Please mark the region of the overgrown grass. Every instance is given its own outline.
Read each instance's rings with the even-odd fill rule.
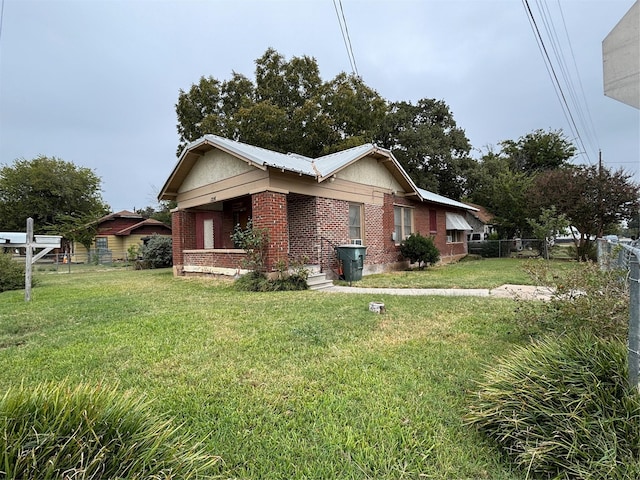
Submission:
[[[487,365],[521,341],[512,334],[514,301],[497,299],[448,297],[399,297],[310,292],[245,293],[236,291],[228,281],[173,279],[170,270],[135,271],[115,270],[81,274],[43,274],[29,304],[24,302],[22,291],[0,293],[0,389],[21,383],[27,387],[50,381],[99,382],[155,399],[151,405],[157,414],[170,416],[203,441],[210,454],[223,457],[219,473],[223,478],[262,479],[468,478],[519,479],[493,445],[463,423],[468,393]],[[379,315],[367,311],[371,300],[384,301],[387,312]]]
[[[514,461],[533,478],[592,479],[625,479],[640,478],[640,394],[627,385],[626,350],[623,341],[600,339],[591,334],[572,334],[567,336],[553,337],[516,349],[490,369],[475,398],[468,419],[497,442]]]
[[[211,471],[219,459],[198,449],[198,443],[184,437],[171,421],[150,414],[147,400],[139,396],[121,392],[110,386],[81,384],[74,386],[55,383],[44,383],[33,388],[22,385],[10,388],[0,400],[0,468],[3,478],[21,480],[71,479],[84,480],[103,478],[150,479],[192,479],[205,478],[200,472]]]
[[[523,265],[531,260],[508,258],[488,258],[463,261],[454,264],[431,267],[424,270],[417,270],[394,272],[364,276],[361,281],[354,282],[353,286],[384,288],[495,288],[505,284],[534,285],[534,279],[523,270]],[[559,269],[563,270],[572,268],[576,263],[551,261],[552,269]]]

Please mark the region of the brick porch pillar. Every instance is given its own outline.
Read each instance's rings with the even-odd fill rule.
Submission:
[[[195,214],[184,210],[176,210],[172,212],[172,243],[173,265],[173,271],[175,276],[183,275],[184,259],[183,251],[186,249],[196,249],[196,229]]]
[[[267,272],[273,271],[277,262],[283,261],[288,265],[289,241],[288,223],[287,212],[287,198],[286,194],[270,191],[261,192],[252,195],[252,218],[253,226],[257,228],[265,228],[268,232],[269,238],[269,242],[266,249],[265,262],[265,267]]]

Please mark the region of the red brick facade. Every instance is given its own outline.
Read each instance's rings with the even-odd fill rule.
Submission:
[[[303,260],[307,263],[320,265],[327,270],[338,268],[333,247],[349,242],[349,201],[266,191],[251,195],[251,210],[247,215],[252,219],[254,227],[268,229],[270,241],[266,251],[265,266],[268,271],[273,271],[279,261]],[[447,243],[446,232],[446,211],[440,207],[410,200],[403,197],[386,194],[382,204],[362,204],[362,212],[364,219],[364,243],[367,247],[365,262],[365,273],[385,270],[396,267],[402,262],[398,243],[391,237],[394,230],[394,206],[400,205],[413,208],[413,230],[425,236],[433,236],[443,261],[451,261],[466,254],[466,245],[462,243]],[[177,274],[200,267],[203,272],[217,268],[238,270],[242,266],[244,255],[241,251],[230,249],[196,250],[196,213],[189,211],[180,210],[172,213],[174,268]],[[223,219],[225,236],[229,236],[231,212],[223,212]]]

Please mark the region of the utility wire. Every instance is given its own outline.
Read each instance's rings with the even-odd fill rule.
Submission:
[[[339,10],[336,0],[333,0],[333,2],[336,13],[340,27],[343,39],[351,67],[353,73],[359,78],[359,74],[357,68],[355,57],[353,51],[346,20],[343,9],[341,0],[337,0],[338,3],[340,7]]]
[[[533,31],[540,50],[543,56],[548,73],[552,81],[555,90],[562,107],[565,118],[569,124],[573,134],[578,142],[581,149],[585,154],[591,164],[589,155],[586,149],[575,120],[570,108],[565,94],[560,83],[559,79],[552,62],[547,48],[542,37],[541,33],[529,4],[528,0],[522,0]]]

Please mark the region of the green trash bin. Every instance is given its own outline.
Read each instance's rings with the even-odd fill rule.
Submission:
[[[344,279],[349,282],[361,280],[367,246],[346,244],[338,246],[336,248],[337,255],[342,265],[342,270]]]

